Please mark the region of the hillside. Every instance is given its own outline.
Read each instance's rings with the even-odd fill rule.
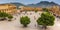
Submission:
[[[54,2],[42,1],[41,2],[34,4],[29,4],[26,6],[35,7],[50,7],[54,5],[57,5],[58,7],[58,4]]]

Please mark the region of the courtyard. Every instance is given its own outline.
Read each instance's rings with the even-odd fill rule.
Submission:
[[[8,20],[2,21],[0,21],[0,30],[42,30],[42,28],[38,26],[38,25],[36,21],[38,18],[38,16],[39,18],[42,12],[38,12],[36,13],[33,11],[28,12],[30,11],[26,12],[28,13],[22,12],[18,14],[13,15],[14,18],[13,18],[11,22],[7,21]],[[23,16],[28,16],[29,17],[31,22],[28,26],[28,27],[25,28],[25,26],[24,28],[22,24],[20,24],[20,17],[22,17]],[[46,30],[60,30],[60,19],[59,18],[55,18],[55,22],[54,26],[48,26],[48,29]]]

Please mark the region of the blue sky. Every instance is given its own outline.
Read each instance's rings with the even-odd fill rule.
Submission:
[[[51,2],[52,1],[56,3],[60,4],[60,0],[0,0],[0,4],[5,3],[15,2],[19,2],[25,4],[33,4],[37,3],[41,1],[47,1]]]

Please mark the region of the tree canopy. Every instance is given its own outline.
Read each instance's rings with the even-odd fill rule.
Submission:
[[[4,18],[3,19],[7,17],[10,19],[14,18],[13,17],[12,15],[4,12],[0,12],[0,18]]]
[[[42,12],[41,17],[39,17],[37,21],[39,25],[48,25],[46,26],[54,25],[54,23],[55,17],[52,15],[46,12],[44,13],[43,14]]]
[[[22,24],[26,27],[30,22],[30,18],[27,16],[23,17],[23,15],[20,19],[21,24]]]
[[[38,26],[39,25],[45,26],[45,30],[47,26],[51,26],[55,24],[54,23],[55,17],[51,14],[47,12],[45,12],[40,15],[42,16],[37,19]]]
[[[50,11],[46,8],[42,8],[43,11],[48,12]]]
[[[9,20],[10,20],[14,17],[12,15],[8,15]]]
[[[9,15],[7,13],[1,12],[0,13],[0,17],[7,17]]]

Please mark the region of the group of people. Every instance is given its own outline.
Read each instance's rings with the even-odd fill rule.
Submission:
[[[55,14],[53,14],[55,17],[60,18],[60,16],[59,16]]]

